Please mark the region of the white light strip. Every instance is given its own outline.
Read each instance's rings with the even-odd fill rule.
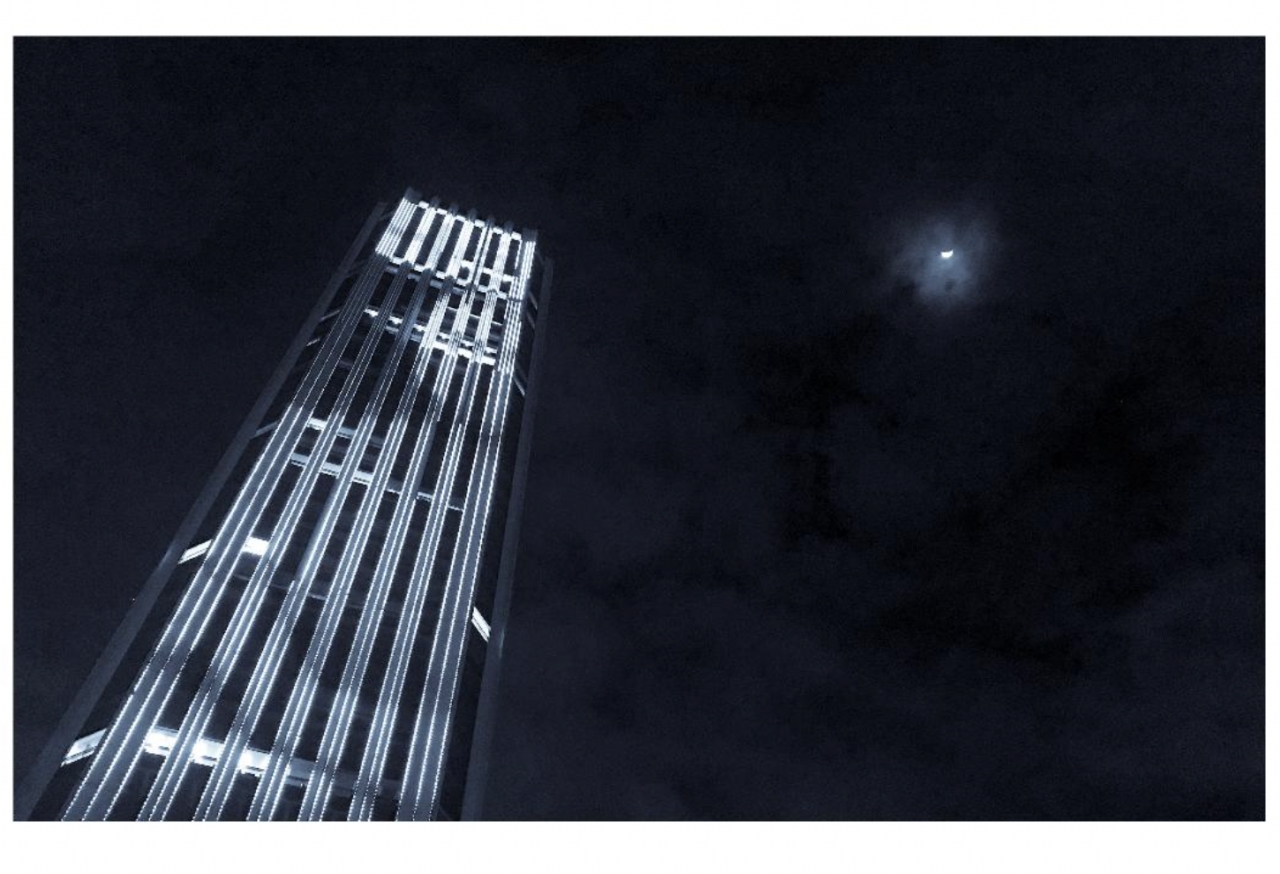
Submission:
[[[480,467],[482,460],[488,465],[487,477],[483,473],[478,516],[472,516],[472,523],[479,521],[478,537],[468,539],[466,557],[472,562],[469,570],[463,565],[461,577],[468,590],[459,600],[459,609],[465,604],[473,604],[485,534],[490,518],[490,510],[502,444],[502,436],[507,423],[507,413],[519,342],[520,328],[518,320],[512,333],[504,336],[503,360],[496,375],[499,384],[495,408],[498,414],[492,419],[487,415],[481,431],[486,443],[478,452],[472,470]],[[438,691],[435,702],[437,709],[441,699],[449,701],[443,721],[439,723],[440,741],[433,747],[430,736],[426,747],[433,750],[433,761],[428,763],[431,779],[431,792],[427,804],[419,805],[413,816],[418,819],[434,817],[444,763],[445,738],[451,725],[463,651],[460,641],[452,658],[448,688]],[[535,239],[531,238],[520,253],[524,263],[519,283],[513,289],[515,305],[522,306],[522,298],[532,269]],[[446,644],[446,658],[448,658],[448,643],[453,641],[453,630],[461,620],[455,619],[450,627],[450,636]],[[404,806],[403,791],[401,809],[397,811],[398,818]],[[440,638],[438,628],[433,648]],[[436,727],[436,719],[433,714],[432,726]],[[473,618],[478,615],[473,606]]]
[[[348,653],[348,658],[329,713],[317,760],[315,777],[308,785],[298,819],[321,819],[327,804],[329,793],[354,709],[373,637],[381,620],[386,596],[379,591],[389,588],[389,579],[400,554],[408,517],[405,508],[412,512],[413,500],[402,495],[397,498],[392,522],[383,544],[373,581],[365,597],[359,625]],[[336,598],[331,594],[332,612],[319,620],[326,633],[316,635],[307,659],[317,667],[296,686],[286,711],[286,719],[293,713],[289,736],[277,739],[277,748],[292,755],[301,736],[318,685],[318,666],[323,663],[337,633],[339,620],[354,578],[354,562],[341,570],[342,586]],[[414,368],[412,388],[404,394],[393,424],[392,442],[398,449],[423,382],[431,354],[430,347],[420,344]],[[363,521],[358,537],[361,549],[367,540],[377,506],[376,501]],[[383,491],[392,471],[389,458],[386,467],[378,470],[378,488]],[[263,810],[268,816],[279,800],[278,793],[268,798]],[[445,309],[441,299],[433,318],[442,317]],[[335,735],[335,723],[341,723],[343,728]],[[359,663],[359,669],[353,672],[353,663]]]
[[[482,638],[488,643],[490,634],[491,629],[489,624],[481,614],[478,608],[473,608],[471,620],[473,625]]]
[[[425,731],[425,742],[419,743],[418,739],[423,733],[425,715],[432,688],[440,685],[440,674],[446,671],[452,652],[452,639],[455,629],[454,615],[460,608],[450,604],[460,604],[462,588],[471,589],[466,578],[471,544],[463,553],[462,538],[473,531],[476,512],[487,512],[487,504],[482,508],[477,501],[477,475],[486,453],[482,452],[474,457],[466,491],[463,516],[452,553],[443,596],[430,649],[426,680],[414,720],[414,729],[403,779],[400,801],[396,816],[398,820],[430,818],[432,807],[422,805],[424,777],[431,770],[434,760],[433,740],[443,743],[434,733],[436,706],[431,707],[431,720]],[[495,387],[501,392],[499,379],[490,382],[484,404],[480,435],[482,444],[491,425]],[[488,326],[483,333],[477,332],[475,343],[488,343]],[[511,339],[511,333],[504,331],[504,352]],[[446,630],[450,638],[442,643],[442,628]],[[478,256],[482,263],[487,251],[482,250]],[[489,295],[491,301],[497,295]]]
[[[402,198],[393,217],[391,222],[375,250],[376,254],[381,255],[389,261],[398,247],[399,243],[407,229],[408,224],[417,208],[417,204],[411,204]],[[384,269],[385,265],[379,269]]]
[[[403,591],[392,649],[362,753],[348,819],[371,819],[374,799],[390,785],[399,787],[398,819],[424,819],[434,814],[468,621],[487,643],[492,629],[473,602],[512,385],[525,390],[512,372],[535,242],[469,214],[465,219],[431,204],[402,201],[334,325],[214,538],[185,551],[179,564],[206,555],[112,725],[72,744],[63,762],[98,754],[67,806],[66,819],[106,819],[144,752],[165,756],[138,818],[165,819],[191,764],[213,767],[195,817],[215,819],[222,813],[237,772],[261,776],[249,818],[271,819],[288,780],[306,775],[301,819],[323,818],[355,717],[356,705],[395,581],[439,420],[443,417],[462,357],[467,360],[445,444],[422,535]],[[360,613],[314,765],[293,760],[316,695],[321,667],[326,663],[383,499],[388,492],[398,495]],[[356,482],[367,486],[345,538],[299,673],[281,678],[279,668],[331,535],[348,491]],[[203,678],[176,731],[155,724],[176,691],[184,664],[206,631],[242,554],[262,560],[238,565],[250,576],[209,662],[195,666]],[[321,475],[336,475],[319,527],[307,526],[308,549],[281,605],[260,652],[246,648],[276,571]],[[407,669],[419,646],[431,647],[404,775],[383,774],[401,703],[408,704]],[[410,342],[418,349],[372,473],[359,468],[396,377],[397,363]],[[251,675],[224,745],[205,733],[238,662],[256,655]],[[275,682],[292,683],[270,754],[247,746]],[[338,375],[341,392],[324,420],[315,415],[344,349],[365,314],[375,319],[354,364]],[[395,349],[376,374],[376,386],[357,428],[342,428],[380,342]],[[274,527],[262,538],[252,537],[289,464],[301,460],[303,468]],[[423,613],[438,557],[450,559],[433,637],[426,640]],[[427,407],[413,438],[408,420],[436,349],[441,355]],[[391,315],[409,269],[429,269],[403,318]],[[394,462],[404,439],[412,440],[413,452],[398,489],[390,489]],[[390,259],[402,265],[384,301],[369,304]],[[417,323],[420,303],[439,284],[439,318]],[[446,548],[441,542],[449,509],[462,510],[457,538]],[[353,440],[340,468],[326,460],[340,435]],[[449,300],[458,300],[451,336],[443,343],[439,329]],[[453,504],[455,483],[464,463],[471,467],[460,508]],[[301,456],[299,441],[307,427],[321,432],[311,453]],[[494,367],[478,416],[475,408],[483,367]],[[477,435],[468,436],[475,418],[481,419],[475,455],[462,453]],[[504,273],[512,244],[517,245],[516,276]],[[412,225],[413,233],[404,257],[391,259]],[[386,331],[409,324],[413,336],[387,338]],[[422,266],[414,262],[429,237],[433,245]],[[452,246],[446,244],[458,220],[464,224]],[[472,342],[467,341],[472,318],[478,318]],[[495,328],[501,342],[489,346]]]
[[[339,760],[346,748],[347,738],[355,712],[355,692],[363,681],[376,636],[406,540],[415,502],[403,496],[419,487],[434,440],[436,426],[451,384],[456,354],[445,354],[438,367],[420,432],[415,441],[406,476],[409,487],[397,500],[384,549],[374,573],[374,583],[366,600],[340,686],[344,690],[331,711],[317,758],[316,779],[308,784],[299,819],[318,819],[323,815]],[[460,339],[473,298],[467,293],[454,315],[453,336]],[[393,712],[384,704],[376,708],[369,738],[379,737],[379,724]],[[415,591],[426,582],[411,574],[408,604],[420,604]],[[394,655],[382,686],[399,673]],[[368,819],[357,808],[351,819]],[[443,290],[438,303],[443,306],[449,290]],[[370,743],[366,743],[365,756],[369,756]]]
[[[414,449],[405,478],[408,486],[398,499],[370,592],[367,596],[355,637],[320,746],[315,776],[306,786],[299,819],[319,820],[323,816],[340,759],[345,749],[357,702],[356,694],[363,681],[403,549],[416,501],[405,497],[418,489],[434,442],[439,410],[443,408],[450,385],[456,357],[446,352],[438,366],[427,409],[414,442]],[[460,339],[465,328],[473,297],[466,294],[454,315],[453,334]],[[451,293],[447,287],[441,289],[438,305],[443,307]],[[269,818],[278,797],[271,800],[263,818]],[[377,727],[380,714],[375,712],[373,730]],[[358,813],[350,818],[363,818]]]
[[[341,350],[358,323],[358,313],[370,297],[386,260],[370,257],[333,329],[326,336],[319,353],[291,400],[288,411],[254,465],[213,542],[211,553],[183,594],[165,630],[103,740],[102,750],[82,779],[62,815],[63,820],[107,819],[142,752],[142,741],[173,693],[179,672],[206,629],[226,586],[232,568],[239,555],[238,545],[252,529],[287,462],[287,455],[308,412],[319,401],[324,385],[340,359]],[[340,277],[349,273],[360,246],[359,238],[348,252],[327,293],[331,293]],[[402,200],[394,219],[383,236],[383,242],[398,233],[397,221],[407,214],[407,203]]]
[[[381,778],[406,679],[408,665],[415,641],[432,569],[442,534],[446,500],[434,501],[430,507],[396,630],[388,666],[381,685],[360,768],[353,790],[353,799],[348,818],[354,820],[371,818],[375,791]],[[435,491],[436,496],[446,496],[452,493],[460,455],[461,433],[455,424],[448,434]],[[455,415],[459,418],[469,417],[475,381],[464,376],[464,385],[458,402],[459,410]],[[457,360],[455,355],[451,359],[446,386],[451,382]],[[475,294],[468,292],[466,304],[468,309]],[[440,416],[440,407],[436,407],[431,419]],[[468,366],[468,376],[476,368]]]
[[[473,412],[479,372],[479,363],[474,359],[468,362],[462,390],[466,399],[465,411],[455,414],[446,453],[449,467],[447,492],[444,486],[437,486],[436,494],[451,494],[461,459],[461,450],[469,430]],[[414,774],[421,760],[421,749],[418,743],[418,737],[421,726],[421,700],[414,722],[414,732],[409,744],[409,754],[401,784],[401,802],[396,818],[404,818],[406,809],[412,809],[412,805],[405,805],[405,798]],[[496,307],[497,295],[487,294],[482,317],[473,337],[473,344],[487,344]],[[428,519],[428,532],[432,545],[427,571],[428,579],[437,557],[436,548],[441,534],[439,527],[443,518],[443,513]],[[476,260],[481,261],[487,254],[494,228],[477,248]],[[457,558],[457,539],[449,548],[451,564]],[[393,715],[399,708],[399,693],[399,689],[393,699]],[[415,614],[413,632],[416,637],[419,617]],[[432,640],[432,654],[438,641]],[[470,495],[464,498],[464,504],[470,501]],[[441,481],[446,482],[442,472]],[[353,815],[356,809],[353,803]]]
[[[467,502],[432,643],[425,683],[419,705],[396,820],[424,820],[434,815],[447,738],[461,666],[465,636],[462,632],[471,610],[495,481],[521,324],[516,320],[511,331],[504,331],[502,359],[490,388],[468,489]],[[519,306],[531,270],[534,245],[532,239],[520,254],[523,259],[521,281],[508,305]],[[420,744],[416,741],[426,724],[425,740]]]
[[[337,437],[337,429],[325,429],[321,433],[310,462],[292,488],[264,554],[246,585],[178,732],[177,748],[179,755],[172,757],[163,764],[139,812],[138,819],[163,819],[181,784],[190,748],[204,731],[225,685],[239,659],[265,597],[270,582],[292,538],[320,474],[320,464],[329,454]],[[329,420],[341,421],[345,419],[380,341],[381,325],[375,323],[375,329],[365,336],[355,362],[343,382]],[[403,283],[393,283],[387,294],[388,313]]]
[[[468,245],[471,236],[475,229],[485,225],[475,221],[475,210],[471,210],[463,222],[458,239],[450,255],[449,261],[444,271],[445,277],[452,279],[459,279],[459,266]]]
[[[365,494],[350,533],[310,644],[303,660],[303,669],[294,684],[273,747],[273,754],[292,757],[301,738],[319,685],[321,668],[337,635],[349,594],[356,578],[356,571],[369,538],[413,407],[419,394],[431,353],[422,343],[418,345],[409,381],[403,390],[385,440],[384,448],[375,467],[373,486]],[[258,787],[263,799],[255,798],[249,817],[270,815],[279,801],[275,791],[281,775],[273,775],[272,784],[265,781]],[[350,688],[339,682],[330,714],[344,699],[358,695],[358,686]],[[446,309],[443,297],[438,297],[430,318],[437,326]],[[305,809],[298,818],[308,819]],[[420,283],[419,287],[423,292],[428,287]],[[406,335],[398,339],[408,342]]]
[[[415,261],[422,244],[437,213],[433,203],[420,202],[414,210],[422,210],[422,216],[416,223],[414,234],[404,255],[392,257],[390,262],[398,266],[408,260],[411,264]]]
[[[339,320],[338,325],[333,331],[338,338],[337,342],[327,342],[321,349],[321,355],[316,365],[308,373],[304,384],[309,383],[305,401],[301,406],[289,408],[288,427],[287,431],[289,439],[273,444],[276,453],[301,436],[301,419],[307,415],[302,409],[312,408],[319,401],[324,389],[325,381],[337,365],[342,348],[356,326],[356,312],[362,298],[367,300],[375,287],[376,280],[375,271],[380,274],[379,262],[371,259],[361,281]],[[265,480],[257,480],[253,494],[253,501],[236,524],[230,525],[231,520],[224,524],[224,531],[229,529],[233,531],[233,540],[238,539],[244,527],[252,527],[264,508],[266,500],[280,480],[280,470],[274,470],[274,476],[268,475]],[[216,571],[210,578],[211,584],[218,584],[214,601],[215,605],[227,585],[227,578]],[[159,708],[163,709],[169,696],[173,692],[174,684],[178,680],[172,677]],[[148,815],[148,807],[155,798],[157,787],[155,783],[147,800],[147,804],[143,805],[143,816]],[[235,560],[224,544],[218,567],[226,560]],[[403,208],[397,212],[399,217],[388,229],[388,234],[398,233],[396,228],[397,222],[403,215]],[[194,637],[199,640],[207,625],[207,615]],[[191,742],[191,737],[184,741],[179,728],[179,742],[181,746]],[[271,567],[270,560],[259,565],[259,573],[265,567]],[[215,537],[215,546],[214,553],[218,552],[218,542],[223,532],[219,532],[219,537]],[[184,721],[184,727],[191,723],[191,711],[188,710],[188,717]],[[165,774],[163,768],[156,782],[158,785]],[[164,807],[168,806],[168,801],[161,799],[159,804]],[[223,645],[227,641],[227,632],[223,632]],[[189,648],[182,656],[183,663],[189,653]],[[244,607],[243,598],[237,609]],[[137,760],[137,754],[134,754],[133,762]],[[133,763],[128,766],[132,773]],[[271,465],[275,467],[275,456]],[[230,566],[224,572],[230,573]],[[180,662],[174,670],[180,669]],[[170,768],[170,778],[174,774]],[[251,475],[250,482],[256,478]],[[191,646],[196,645],[193,640]],[[154,806],[150,813],[154,813]],[[209,679],[208,673],[205,680]],[[180,780],[180,768],[178,778]],[[177,756],[176,761],[181,757]]]
[[[318,525],[313,532],[299,570],[270,630],[226,740],[233,756],[246,745],[266,705],[269,692],[276,681],[289,641],[299,620],[348,496],[408,343],[408,334],[396,338],[379,374],[375,389],[365,406],[332,491],[328,495]],[[381,499],[381,490],[364,493],[351,533],[347,535],[337,573],[331,583],[316,633],[327,624],[336,624],[332,616],[336,607],[338,617],[345,602],[345,589],[349,587]],[[215,769],[195,810],[197,819],[218,819],[230,792],[234,775],[226,766]],[[384,471],[383,481],[390,476],[395,450],[384,445],[376,466],[375,476]],[[406,315],[415,319],[425,297],[426,286],[416,282]],[[313,646],[309,646],[302,677],[296,678],[290,701],[308,673],[318,673]],[[402,287],[407,279],[402,272],[394,282]],[[290,723],[288,708],[282,726]],[[390,296],[398,296],[398,288]]]
[[[456,213],[456,206],[452,206],[447,210],[439,210],[442,217],[439,228],[434,237],[432,245],[424,261],[413,265],[414,270],[420,273],[429,273],[434,274],[442,252],[452,231],[453,226],[460,218]],[[430,281],[430,278],[424,275],[423,281]]]
[[[423,537],[415,563],[408,593],[400,614],[390,660],[377,701],[377,706],[355,785],[348,819],[353,820],[369,819],[372,814],[374,795],[379,784],[399,706],[409,660],[425,600],[427,586],[442,533],[445,514],[456,476],[475,397],[480,367],[474,360],[467,364],[456,413],[450,431],[434,495],[447,499],[433,501],[429,511]],[[485,295],[481,318],[475,336],[486,340],[497,299],[495,295]],[[470,290],[466,295],[468,306],[475,293]],[[462,308],[460,304],[458,321],[462,325]]]
[[[181,564],[205,554],[208,550],[211,544],[211,539],[191,547],[184,552],[179,559],[178,564]]]
[[[430,204],[423,204],[427,211],[420,224],[419,230],[406,253],[405,260],[409,261],[414,270],[420,272],[422,268],[417,262],[418,257],[421,252],[425,239],[432,234],[438,235],[446,217],[450,214],[448,210],[438,208],[434,198]],[[441,222],[436,222],[437,217],[441,218]]]

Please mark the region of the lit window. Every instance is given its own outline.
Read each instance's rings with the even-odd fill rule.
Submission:
[[[268,545],[268,541],[255,537],[250,537],[244,546],[243,551],[252,555],[259,556],[264,555]]]
[[[201,736],[194,744],[191,755],[191,760],[198,764],[211,766],[216,763],[221,753],[223,744]]]
[[[144,751],[164,757],[170,754],[177,739],[177,733],[169,729],[157,727],[149,731],[144,741]],[[197,765],[212,766],[219,760],[224,749],[224,743],[205,737],[200,737],[194,743],[190,760]],[[237,765],[238,772],[259,775],[266,770],[269,760],[269,754],[263,751],[246,747],[240,755]],[[93,753],[100,742],[105,730],[78,740],[68,752],[64,764]]]
[[[148,733],[144,741],[144,750],[149,753],[167,756],[171,750],[176,740],[176,732],[161,728],[153,728]]]

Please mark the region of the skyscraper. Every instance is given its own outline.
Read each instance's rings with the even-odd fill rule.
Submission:
[[[552,267],[536,248],[536,235],[421,200],[411,189],[393,210],[377,206],[121,627],[15,799],[18,819],[455,819],[477,817],[482,799],[533,410],[533,381]]]

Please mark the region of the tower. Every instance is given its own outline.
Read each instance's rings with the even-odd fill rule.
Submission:
[[[410,189],[394,209],[375,208],[290,349],[14,801],[18,819],[458,819],[479,815],[519,527],[519,510],[531,433],[536,373],[552,267],[536,247],[536,235],[422,200]]]

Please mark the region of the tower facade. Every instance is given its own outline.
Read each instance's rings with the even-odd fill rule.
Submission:
[[[15,800],[18,819],[456,819],[478,817],[483,792],[532,422],[535,374],[552,266],[538,251],[535,234],[422,200],[411,189],[394,208],[376,207],[246,422]]]

